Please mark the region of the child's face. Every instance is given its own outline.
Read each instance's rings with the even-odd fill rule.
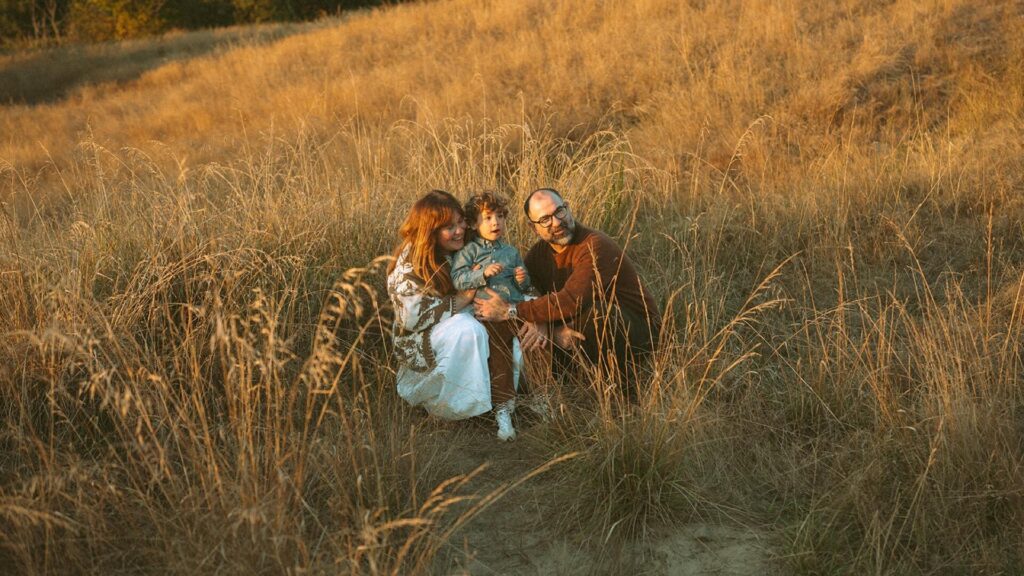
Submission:
[[[488,209],[481,210],[476,225],[476,229],[479,235],[486,240],[494,241],[502,237],[504,233],[506,219],[504,215]]]

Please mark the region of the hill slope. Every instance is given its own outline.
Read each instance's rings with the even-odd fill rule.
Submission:
[[[1024,323],[1024,9],[1019,1],[690,1],[575,2],[444,0],[371,11],[305,28],[225,31],[0,59],[0,77],[19,77],[20,100],[0,107],[0,565],[14,572],[309,572],[402,573],[486,570],[507,555],[508,569],[586,569],[671,571],[687,543],[713,553],[736,544],[771,550],[784,573],[1016,573],[1024,563]],[[434,187],[464,196],[489,187],[516,198],[541,185],[562,189],[579,217],[622,241],[665,310],[669,332],[649,369],[638,375],[583,374],[577,382],[555,382],[534,368],[532,381],[550,392],[557,417],[549,425],[521,417],[522,441],[513,449],[489,442],[490,429],[428,420],[396,399],[380,256],[393,250],[398,226],[415,197]],[[506,514],[537,524],[514,535],[541,560],[516,558],[509,545],[488,547]],[[497,494],[532,470],[545,470],[474,515],[464,496]],[[755,553],[733,567],[700,555],[698,565],[736,573],[764,563]],[[644,394],[625,405],[616,390],[623,378],[640,379]],[[512,218],[512,239],[523,249],[532,239],[522,220]]]

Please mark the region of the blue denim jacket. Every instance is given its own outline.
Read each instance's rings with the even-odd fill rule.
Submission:
[[[525,266],[519,252],[512,246],[501,239],[490,241],[478,236],[463,247],[453,256],[451,275],[454,287],[459,290],[464,290],[486,286],[496,291],[508,302],[522,302],[524,298],[523,293],[531,288],[528,276],[523,284],[518,284],[515,279],[515,268]],[[488,279],[484,278],[484,268],[493,263],[501,263],[504,267],[502,272]],[[481,291],[477,296],[487,299],[487,294]]]

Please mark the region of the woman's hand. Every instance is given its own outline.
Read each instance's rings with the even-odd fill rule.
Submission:
[[[541,348],[547,343],[549,329],[547,323],[542,323],[524,322],[519,331],[518,336],[520,340],[520,346],[523,352],[526,352]]]
[[[582,333],[575,330],[569,325],[560,325],[553,328],[552,339],[557,346],[563,349],[570,350],[574,348],[580,342],[584,341],[585,337]]]
[[[475,297],[476,289],[474,288],[456,292],[454,309],[456,313],[472,303]]]

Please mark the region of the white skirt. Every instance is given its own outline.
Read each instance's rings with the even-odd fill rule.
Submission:
[[[430,341],[436,362],[435,368],[428,372],[416,372],[404,366],[400,367],[397,376],[398,395],[414,406],[422,406],[432,415],[446,419],[455,420],[476,416],[492,410],[489,372],[487,364],[488,352],[488,335],[485,328],[470,312],[473,308],[469,307],[432,327]],[[518,391],[522,365],[522,355],[518,339],[513,340],[513,380]]]

